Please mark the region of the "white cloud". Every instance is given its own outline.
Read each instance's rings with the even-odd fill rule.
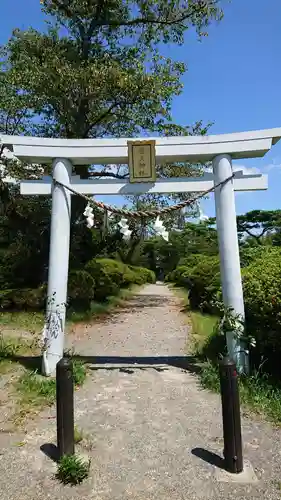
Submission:
[[[255,167],[247,167],[243,165],[239,165],[235,164],[234,166],[233,164],[233,169],[235,172],[238,171],[244,171],[242,172],[246,175],[255,174],[260,174],[261,172],[261,170],[259,168]],[[212,167],[208,167],[204,170],[207,172],[210,173],[214,172],[213,171]]]

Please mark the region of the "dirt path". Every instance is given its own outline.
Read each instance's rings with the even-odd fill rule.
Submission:
[[[222,438],[220,401],[217,396],[200,389],[197,377],[186,368],[190,359],[184,354],[188,329],[185,316],[179,312],[179,304],[165,285],[148,285],[132,301],[131,308],[127,313],[117,314],[105,323],[83,329],[74,350],[90,362],[90,375],[84,387],[76,393],[76,422],[86,435],[81,451],[92,458],[91,477],[79,487],[64,487],[52,478],[55,469],[53,464],[40,449],[43,444],[55,442],[55,408],[42,413],[25,437],[25,445],[20,447],[10,439],[9,445],[1,450],[0,463],[1,470],[0,485],[1,499],[41,500],[48,498],[55,500],[87,499],[100,500],[164,500],[235,499],[280,499],[281,432],[264,423],[243,418],[244,457],[252,463],[258,482],[251,484],[237,484],[217,481],[220,477],[219,458],[209,453],[222,454]],[[69,348],[74,341],[70,336],[68,342]],[[210,464],[214,459],[218,466]]]

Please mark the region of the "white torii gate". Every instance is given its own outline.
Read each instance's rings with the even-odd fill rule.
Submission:
[[[86,139],[76,140],[13,136],[2,136],[2,143],[11,149],[18,159],[35,164],[53,163],[53,178],[80,193],[95,195],[121,195],[151,193],[192,192],[202,192],[224,181],[229,180],[215,190],[215,203],[219,245],[222,288],[225,306],[233,309],[240,317],[244,318],[244,307],[236,219],[234,191],[260,190],[267,189],[267,175],[245,175],[238,171],[233,179],[229,179],[233,173],[232,159],[244,159],[264,156],[281,137],[281,128],[275,129],[221,135],[153,138],[156,142],[156,164],[168,162],[186,161],[190,162],[213,161],[213,173],[199,178],[174,178],[158,180],[154,183],[141,183],[133,184],[126,180],[122,181],[114,179],[100,180],[81,180],[79,176],[72,176],[72,166],[90,164],[128,164],[128,139]],[[20,186],[22,195],[52,195],[52,206],[47,309],[46,316],[45,335],[48,341],[43,356],[43,372],[47,375],[53,375],[57,363],[63,356],[64,344],[65,308],[66,310],[70,232],[71,194],[69,190],[58,184],[53,184],[50,176],[41,180],[21,181]],[[236,361],[239,370],[247,369],[247,360],[235,335],[231,331],[227,337],[228,351]]]

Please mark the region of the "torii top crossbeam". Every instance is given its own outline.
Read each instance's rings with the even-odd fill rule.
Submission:
[[[264,156],[281,137],[281,128],[274,128],[265,130],[216,135],[144,138],[156,140],[156,161],[160,163],[182,161],[192,162],[213,160],[217,156],[221,154],[228,154],[234,159],[254,158]],[[127,143],[129,139],[125,138],[115,139],[57,139],[49,138],[1,135],[2,143],[11,149],[16,157],[31,163],[49,163],[55,158],[68,158],[73,165],[98,164],[107,164],[111,163],[124,164],[128,163],[128,150]]]

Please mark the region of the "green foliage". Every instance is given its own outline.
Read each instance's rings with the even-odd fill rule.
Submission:
[[[274,248],[269,246],[257,245],[252,246],[248,245],[243,245],[240,249],[240,260],[241,266],[242,268],[246,267],[252,264],[254,260],[255,261],[261,259],[266,259],[269,254],[272,255],[273,252],[279,252],[278,248]]]
[[[34,371],[26,370],[15,383],[15,387],[19,397],[17,402],[18,404],[18,410],[16,414],[16,420],[22,420],[28,412],[31,412],[47,405],[50,406],[55,402],[56,396],[56,380],[53,378],[47,378]],[[73,359],[73,381],[76,388],[84,384],[87,374],[85,365],[81,361]],[[5,351],[7,360],[11,355],[15,356],[15,363],[16,361],[16,356],[24,354],[22,345],[14,347],[6,343],[6,347]]]
[[[97,301],[103,301],[109,296],[117,294],[120,287],[122,283],[122,271],[125,265],[109,259],[94,259],[86,264],[85,270],[92,276],[95,281],[95,297]],[[129,271],[128,269],[127,277],[128,279]]]
[[[254,240],[256,244],[262,245],[267,241],[265,237],[267,235],[272,235],[274,239],[276,231],[280,236],[281,226],[281,210],[273,210],[269,211],[261,210],[254,210],[246,213],[246,214],[237,216],[237,226],[238,232],[242,236],[246,235],[247,236]]]
[[[197,355],[202,359],[206,361],[210,360],[215,363],[224,356],[228,355],[227,354],[226,338],[225,335],[222,335],[219,329],[219,319],[215,316],[208,320],[204,313],[202,316],[201,322],[204,321],[202,326],[202,330],[205,329],[205,330],[202,336],[201,341],[198,345]],[[208,326],[213,326],[208,330],[207,331]],[[198,312],[198,316],[203,313]]]
[[[199,373],[202,386],[207,389],[217,392],[220,391],[218,360],[225,352],[225,343],[223,337],[219,335],[216,327],[217,319],[216,317],[207,316],[197,311],[190,311],[192,328],[191,333],[193,351],[203,362]],[[239,378],[239,389],[241,402],[247,408],[264,416],[271,421],[280,425],[281,421],[281,394],[280,377],[274,379],[261,371],[263,367],[261,365],[258,370],[254,370],[250,376],[243,376]]]
[[[138,285],[141,285],[147,283],[155,283],[156,279],[155,274],[152,270],[142,267],[132,266],[128,266],[131,271],[133,271],[135,277],[134,278],[134,283]]]
[[[260,246],[251,248],[242,248],[242,258],[245,266],[242,271],[245,308],[246,339],[250,340],[250,344],[257,344],[251,350],[251,363],[253,368],[257,368],[262,364],[264,371],[277,375],[279,368],[279,362],[281,350],[281,250],[277,247]],[[187,265],[179,266],[169,275],[168,279],[188,289],[189,295],[189,301],[191,309],[198,309],[203,312],[207,312],[225,317],[225,313],[220,306],[221,298],[221,293],[218,257],[197,255],[181,261]],[[206,342],[202,353],[205,357],[213,359],[212,353],[221,353],[224,347],[224,343],[217,331],[215,335],[211,336]]]
[[[50,198],[43,198],[38,196],[32,197],[24,197],[19,195],[18,188],[12,187],[6,189],[7,196],[2,205],[0,200],[0,285],[2,289],[23,288],[35,288],[47,279],[46,266],[48,257],[49,237],[50,215]]]
[[[89,476],[90,466],[90,460],[86,461],[83,460],[76,455],[65,455],[59,460],[57,472],[56,476],[61,482],[65,484],[76,485],[82,483],[84,479],[85,479]]]
[[[193,267],[189,267],[186,265],[179,265],[177,268],[166,276],[166,281],[170,281],[175,283],[175,284],[179,286],[183,286],[187,288],[190,288],[190,280],[189,278]]]
[[[204,2],[190,1],[186,4],[179,1],[138,1],[99,2],[95,0],[71,1],[42,0],[41,4],[48,21],[43,33],[31,28],[25,31],[15,29],[6,46],[2,47],[0,69],[0,133],[55,137],[80,138],[112,136],[135,136],[145,131],[159,135],[206,134],[208,127],[199,122],[191,126],[180,126],[172,122],[171,109],[173,97],[182,91],[181,77],[185,70],[185,64],[162,55],[163,43],[182,44],[187,29],[194,29],[200,38],[205,35],[209,24],[222,18],[220,1]],[[38,296],[38,304],[29,305],[26,290],[14,303],[14,293],[9,290],[36,289],[47,281],[49,237],[50,199],[42,197],[21,197],[16,187],[8,187],[2,183],[0,175],[0,288],[5,291],[0,300],[2,307],[16,308],[19,301],[23,308],[42,307]],[[147,262],[137,262],[134,254],[138,253],[140,245],[132,241],[126,253],[123,242],[114,235],[102,239],[99,230],[88,231],[82,219],[84,201],[72,196],[72,236],[70,254],[70,270],[83,269],[87,261],[94,256],[123,255],[125,262],[147,266]],[[38,167],[1,159],[5,165],[5,173],[23,179],[49,173],[49,166]],[[82,297],[79,292],[78,273],[70,277],[69,300],[71,305],[92,299],[92,288],[85,274],[82,280],[89,285],[89,297]],[[184,164],[157,166],[158,176],[167,177],[177,175],[190,175],[195,167]],[[123,177],[127,175],[127,168],[120,167],[117,174],[105,171],[99,172],[88,165],[76,166],[76,173],[85,177],[98,175]],[[102,283],[98,291],[101,300],[105,299],[107,292],[115,295],[118,284],[110,281],[108,272],[94,271],[101,275]],[[170,198],[182,199],[183,194],[147,197],[140,201],[154,205],[158,201],[166,205]],[[127,269],[125,283],[135,282]],[[137,223],[135,234],[139,236],[143,226]],[[168,253],[164,260],[171,262]],[[0,147],[0,158],[3,152]]]
[[[73,364],[73,379],[74,385],[79,387],[80,386],[85,382],[87,376],[87,372],[85,364],[81,361],[75,359],[74,358],[72,362]]]
[[[84,437],[84,435],[82,429],[79,429],[76,425],[74,428],[74,440],[75,444],[78,444],[83,441]]]
[[[213,312],[213,302],[220,289],[220,281],[219,260],[217,256],[203,255],[191,256],[190,261],[187,257],[184,261],[186,265],[179,266],[168,276],[168,280],[176,283],[177,285],[186,287],[189,291],[189,300],[191,308],[197,309],[198,308],[205,312]]]
[[[0,109],[3,101],[3,124],[0,130],[6,133],[7,125],[12,115],[11,128],[15,122],[19,131],[42,136],[75,138],[135,136],[144,132],[155,133],[160,136],[206,134],[210,124],[203,126],[200,120],[191,126],[181,126],[173,123],[171,112],[173,98],[181,93],[183,87],[181,78],[186,69],[186,64],[163,55],[163,43],[182,44],[186,30],[192,29],[197,32],[199,39],[206,35],[209,24],[222,18],[221,1],[201,2],[194,0],[187,2],[163,0],[159,2],[135,0],[131,2],[120,0],[116,2],[89,0],[81,2],[43,0],[42,9],[47,16],[47,27],[42,33],[30,27],[26,32],[16,28],[2,52],[2,74],[3,90],[0,94]],[[195,169],[186,163],[157,166],[157,174],[163,177],[189,175]],[[76,173],[85,177],[98,175],[123,178],[128,172],[127,166],[119,167],[117,175],[108,170],[97,171],[85,165],[76,167]],[[145,204],[155,205],[155,201],[166,204],[169,199],[181,199],[190,195],[180,194],[144,196]],[[77,221],[79,214],[74,207],[71,219]],[[21,166],[17,175],[22,178],[26,177]],[[20,120],[16,119],[20,112]]]
[[[239,378],[239,390],[241,403],[247,408],[252,411],[266,417],[269,420],[279,425],[281,424],[281,389],[280,384],[270,380],[266,374],[261,375],[257,370],[251,376]],[[204,365],[200,374],[200,380],[203,387],[216,392],[220,392],[220,387],[218,365],[208,360]]]
[[[87,272],[83,270],[78,270],[76,271],[72,271],[69,273],[68,286],[68,302],[69,306],[78,309],[82,308],[87,310],[94,299],[95,289],[95,282],[92,276]]]
[[[97,301],[104,301],[107,297],[118,294],[120,288],[129,286],[133,284],[143,284],[146,282],[153,282],[155,278],[152,272],[145,269],[127,265],[121,262],[111,259],[101,258],[103,259],[93,259],[86,265],[85,270],[92,276],[95,281],[95,297]]]
[[[160,238],[151,238],[144,243],[142,251],[143,252],[142,263],[146,266],[153,270],[162,269],[166,275],[173,271],[179,265],[193,265],[192,259],[196,262],[195,255],[199,254],[210,255],[217,255],[218,251],[217,238],[216,230],[210,227],[205,223],[196,224],[187,222],[181,231],[171,231],[169,237],[169,244]],[[191,262],[186,263],[185,259]]]
[[[199,253],[191,254],[181,258],[179,262],[179,266],[183,266],[187,267],[191,269],[193,268],[202,262],[202,260],[204,260],[206,254],[197,252]]]
[[[33,343],[27,341],[20,338],[10,338],[6,336],[4,337],[0,332],[0,363],[6,360],[14,361],[15,357],[22,355],[32,352]]]
[[[247,267],[243,271],[243,285],[247,328],[255,338],[257,343],[257,347],[253,353],[255,365],[265,361],[265,368],[274,372],[279,372],[279,368],[281,349],[281,250],[277,249],[269,249],[263,256],[254,261]]]
[[[134,284],[142,285],[142,284],[155,282],[155,274],[150,270],[145,268],[134,266],[128,266],[122,262],[111,259],[102,258],[100,259],[93,259],[87,263],[84,270],[71,271],[69,275],[68,290],[68,302],[71,311],[90,311],[94,313],[91,309],[91,305],[93,301],[102,302],[106,300],[111,296],[118,295],[121,288],[129,287]],[[46,285],[42,285],[36,289],[18,289],[4,290],[0,291],[0,308],[3,310],[18,311],[33,311],[40,310],[45,306],[46,290]]]
[[[42,285],[36,289],[12,289],[4,290],[0,291],[0,309],[20,311],[20,310],[29,311],[39,310],[43,308],[45,303],[46,293],[46,286]]]
[[[34,408],[39,407],[43,405],[51,405],[55,401],[56,393],[56,383],[55,379],[46,378],[34,372],[27,371],[22,375],[16,383],[16,388],[18,392],[21,396],[20,404],[22,408]]]
[[[198,4],[197,0],[190,1],[187,6],[178,0],[171,2],[164,0],[156,3],[152,0],[146,2],[138,1],[99,2],[92,0],[71,2],[43,0],[43,10],[48,16],[47,29],[43,34],[31,28],[27,31],[15,30],[6,48],[6,64],[9,68],[9,77],[15,88],[24,90],[24,95],[30,98],[31,111],[40,114],[42,121],[37,127],[43,135],[78,137],[85,137],[110,135],[115,136],[120,134],[120,127],[125,135],[135,135],[141,130],[165,130],[165,125],[169,126],[171,98],[179,93],[182,87],[179,79],[185,68],[183,64],[161,56],[159,44],[163,41],[179,44],[184,41],[184,32],[190,27],[194,27],[200,35],[210,22],[221,17],[221,11],[217,1]],[[62,35],[60,27],[64,28]]]
[[[218,366],[210,361],[207,361],[203,367],[201,372],[200,375],[200,379],[201,383],[204,388],[209,389],[215,392],[219,392],[220,388],[220,383],[219,379]]]
[[[191,283],[189,296],[190,304],[192,308],[200,307],[204,312],[212,312],[212,306],[210,309],[210,304],[219,291],[220,285],[220,267],[218,257],[214,257],[206,256],[201,262],[194,267],[190,275],[190,279]]]
[[[7,326],[16,330],[38,332],[42,331],[43,326],[44,322],[44,313],[37,311],[5,311],[1,310],[0,319],[0,329],[3,325],[5,327]]]

